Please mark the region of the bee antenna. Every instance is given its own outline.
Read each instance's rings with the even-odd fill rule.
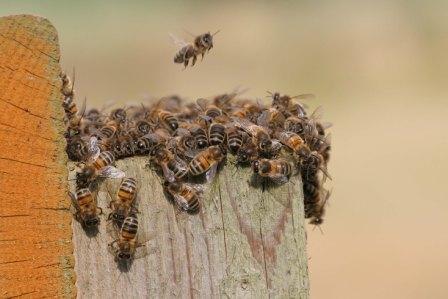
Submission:
[[[222,30],[220,29],[218,30],[214,33],[211,35],[214,36],[220,32]]]
[[[75,77],[76,79],[75,73],[76,75],[75,71],[75,67],[73,67],[72,74],[73,72],[72,78],[73,76],[72,85],[72,92],[74,87],[75,81]]]

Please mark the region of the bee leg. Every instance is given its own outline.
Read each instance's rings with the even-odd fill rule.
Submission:
[[[183,69],[186,69],[189,63],[189,59],[185,59],[184,62],[184,66],[185,68]]]
[[[201,60],[202,62],[205,55],[205,53],[201,53]]]
[[[194,54],[192,62],[192,66],[194,66],[197,60],[197,56],[195,55]]]

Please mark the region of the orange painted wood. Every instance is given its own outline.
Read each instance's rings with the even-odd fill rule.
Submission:
[[[38,17],[27,15],[0,17],[0,274],[0,298],[18,297],[22,295],[32,298],[55,297],[75,297],[74,280],[74,270],[71,223],[72,219],[67,198],[66,166],[67,160],[64,150],[63,127],[63,109],[61,108],[59,52],[57,32],[48,20]]]

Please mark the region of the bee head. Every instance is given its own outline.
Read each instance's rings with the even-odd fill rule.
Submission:
[[[208,33],[203,34],[201,38],[201,42],[202,44],[205,48],[209,48],[213,47],[213,36],[212,36],[209,31]]]
[[[84,224],[85,222],[86,227],[94,227],[98,225],[99,223],[99,218],[95,216],[92,217],[86,220],[85,220]]]
[[[130,259],[131,258],[131,254],[129,252],[121,251],[120,251],[117,256],[119,260],[126,261]]]
[[[178,126],[178,123],[176,122],[171,122],[169,125],[170,129],[174,131],[177,130]]]
[[[149,133],[151,128],[150,129],[150,124],[146,121],[139,121],[137,124],[137,128],[140,133],[144,135]]]

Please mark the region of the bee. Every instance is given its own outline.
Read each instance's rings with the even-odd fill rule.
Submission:
[[[61,90],[62,94],[66,97],[73,97],[74,95],[74,80],[72,81],[68,75],[64,72],[63,73],[62,71],[60,76],[62,81],[62,85]],[[73,69],[73,77],[75,80],[75,73]]]
[[[134,146],[134,141],[130,135],[121,135],[116,138],[113,146],[112,147],[112,151],[114,155],[117,159],[128,157],[130,157],[134,155],[136,151],[136,149]]]
[[[239,119],[234,123],[241,129],[247,133],[252,137],[255,144],[260,155],[269,158],[275,157],[281,149],[281,143],[276,140],[271,139],[270,135],[268,130],[263,127],[253,124],[249,121],[245,119]]]
[[[242,139],[244,140],[243,144],[239,149],[237,152],[237,160],[236,158],[237,163],[244,164],[250,163],[255,160],[258,159],[258,152],[256,144],[255,144],[251,138],[246,138]]]
[[[331,146],[331,134],[327,134],[326,136],[321,136],[320,134],[315,136],[311,136],[307,141],[311,150],[318,152],[322,157],[325,164],[327,164],[329,160],[330,156]]]
[[[326,190],[323,190],[319,192],[319,196],[314,204],[310,206],[308,211],[308,215],[311,219],[309,223],[315,225],[320,225],[324,222],[323,217],[325,214],[325,208],[326,204],[329,199],[331,192]]]
[[[223,111],[215,105],[213,104],[209,104],[207,100],[202,98],[198,99],[197,99],[196,103],[199,108],[203,113],[206,116],[212,120],[215,118],[220,116],[223,115]]]
[[[109,220],[112,219],[118,223],[122,223],[132,208],[137,195],[137,181],[133,178],[125,178],[122,182],[120,186],[115,200],[110,201],[110,208],[114,211],[109,214]]]
[[[175,131],[179,126],[179,124],[178,120],[173,113],[170,112],[165,110],[159,109],[157,109],[152,112],[152,117],[156,119],[158,123],[160,123],[165,127],[171,131]]]
[[[85,159],[88,154],[88,146],[86,141],[84,137],[79,136],[75,136],[68,139],[67,140],[66,152],[67,154],[69,159],[75,161],[81,161]]]
[[[260,115],[257,120],[257,124],[261,126],[266,127],[270,129],[274,129],[283,127],[285,120],[285,118],[281,111],[275,108],[270,108],[268,109],[263,111]]]
[[[308,146],[302,138],[297,134],[292,132],[282,131],[276,134],[277,137],[280,142],[289,148],[296,154],[302,157],[307,155],[311,152]]]
[[[177,156],[187,158],[193,158],[196,152],[197,152],[196,147],[196,141],[195,139],[188,130],[184,130],[187,132],[183,132],[182,135],[171,138],[169,142],[167,144],[167,148],[174,152]],[[181,130],[183,131],[180,127],[177,131]]]
[[[95,199],[91,191],[87,188],[81,188],[76,191],[76,195],[70,192],[69,194],[71,198],[72,203],[76,209],[76,213],[75,216],[77,220],[81,222],[84,227],[88,228],[97,227],[100,222],[99,214],[102,214],[102,209],[98,207]]]
[[[114,155],[110,151],[99,152],[99,149],[96,154],[92,155],[87,162],[81,162],[83,166],[76,176],[77,185],[81,187],[88,187],[92,183],[99,177],[110,178],[123,178],[125,175],[125,173],[111,165],[114,163],[115,159]]]
[[[122,125],[126,122],[127,118],[127,113],[125,109],[121,108],[117,108],[117,109],[112,110],[110,114],[109,119],[120,125]]]
[[[138,241],[138,221],[137,214],[132,210],[124,220],[119,232],[118,238],[108,245],[118,262],[128,262],[135,257],[136,249],[144,245]]]
[[[223,124],[217,123],[212,123],[209,128],[208,134],[209,138],[209,144],[212,145],[219,145],[224,143],[226,138],[226,128]]]
[[[196,123],[188,123],[184,122],[183,124],[182,122],[182,127],[188,129],[191,134],[195,140],[196,144],[196,148],[201,149],[205,148],[209,146],[208,140],[207,131],[203,126]]]
[[[211,146],[206,149],[198,153],[189,164],[189,168],[191,175],[196,176],[206,172],[206,177],[209,182],[212,179],[216,173],[217,168],[218,164],[222,161],[226,154],[222,147],[218,146]]]
[[[151,153],[152,160],[161,167],[165,180],[172,182],[176,180],[180,180],[185,177],[188,173],[188,167],[186,163],[168,150],[165,145],[160,145],[155,147]]]
[[[229,149],[231,153],[236,154],[243,144],[243,135],[241,131],[235,126],[232,124],[227,127],[226,130],[228,149]]]
[[[184,41],[177,38],[172,35],[170,35],[174,43],[181,48],[174,56],[174,63],[183,63],[185,68],[188,66],[190,59],[192,59],[192,66],[194,66],[197,60],[197,56],[201,55],[203,59],[206,52],[210,51],[213,47],[213,37],[221,30],[219,30],[213,34],[209,32],[200,35],[195,38],[193,43],[187,43]]]
[[[261,159],[255,160],[252,164],[252,169],[254,173],[262,177],[268,178],[277,184],[283,184],[287,182],[289,178],[292,174],[292,170],[293,168],[292,164],[287,161],[283,159],[270,160],[268,159]]]
[[[173,198],[178,207],[183,210],[190,214],[197,214],[200,209],[200,190],[198,187],[194,187],[190,184],[179,182],[174,182],[164,181],[164,188],[168,194],[170,194]]]
[[[273,93],[268,91],[269,95],[272,99],[271,107],[277,109],[283,113],[289,116],[293,115],[301,117],[306,117],[306,112],[305,107],[303,104],[296,102],[295,104],[292,99],[313,99],[315,96],[312,94],[303,94],[295,96],[281,95],[277,92]]]

